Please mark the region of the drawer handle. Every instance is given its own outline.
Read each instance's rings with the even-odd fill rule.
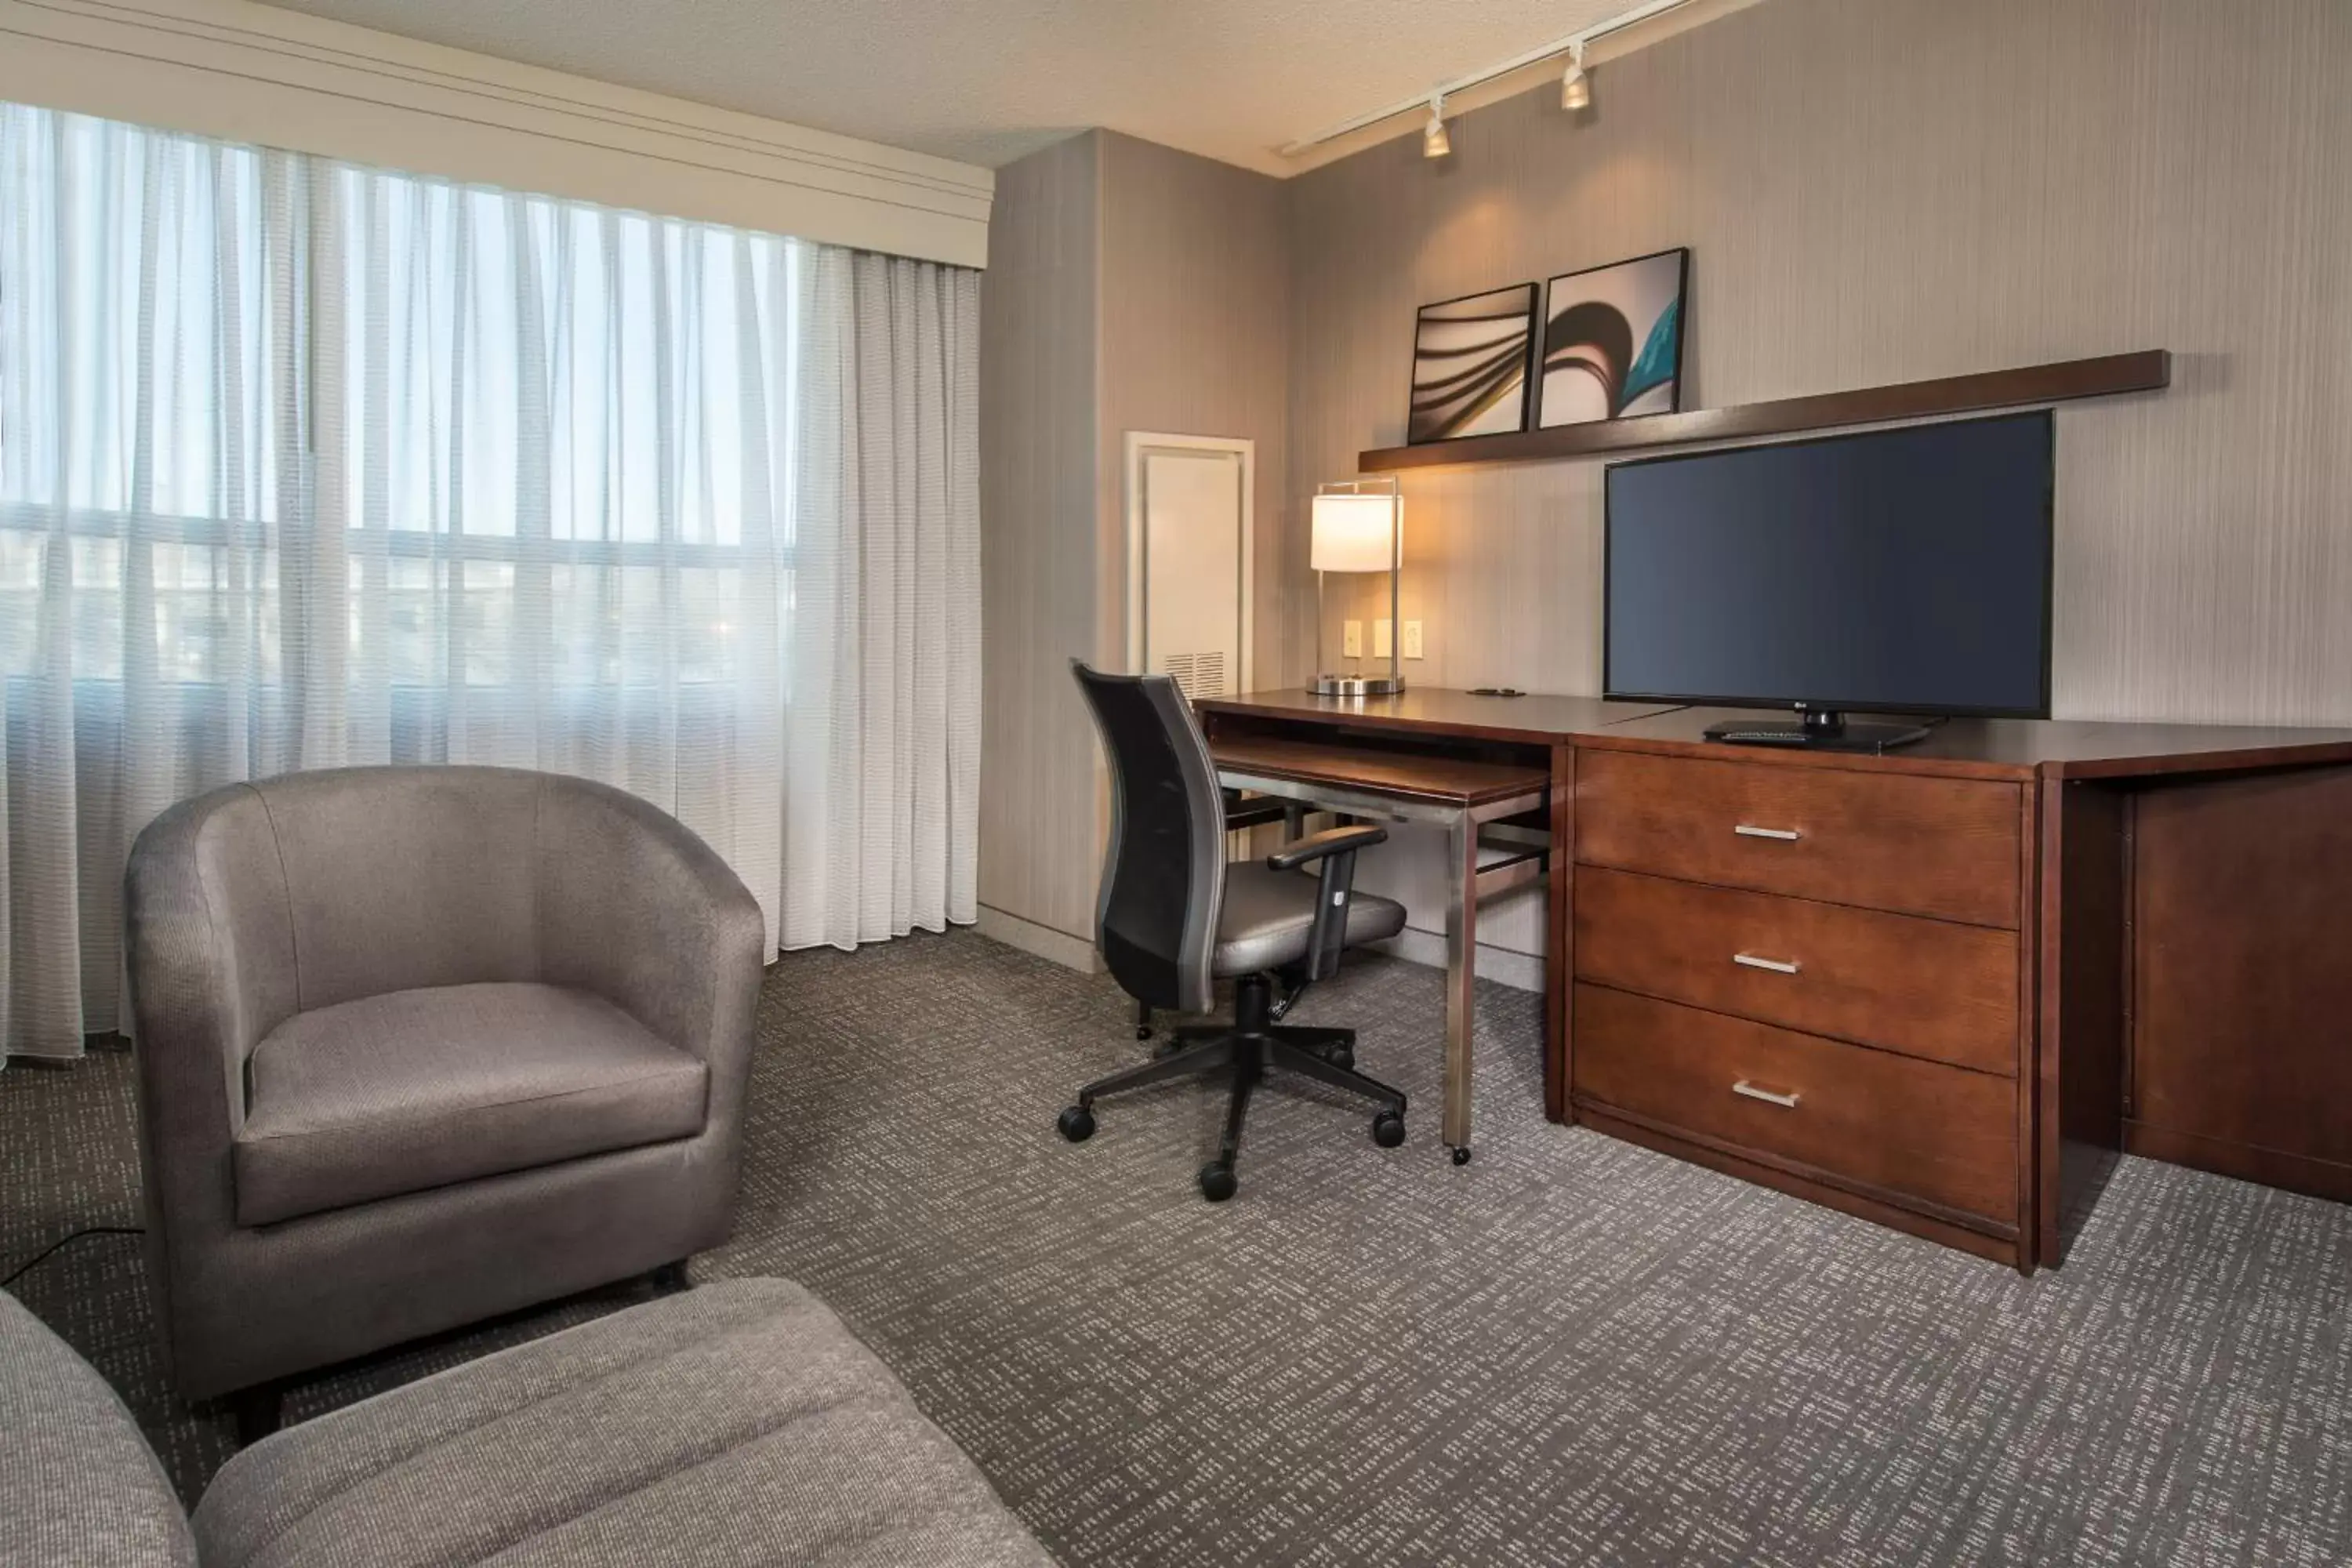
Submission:
[[[1732,1086],[1733,1093],[1787,1109],[1797,1109],[1800,1102],[1800,1095],[1795,1092],[1781,1093],[1758,1086],[1745,1079],[1739,1079]]]
[[[1733,955],[1733,963],[1743,966],[1786,974],[1797,974],[1801,971],[1799,962],[1777,960],[1746,952],[1738,952]]]
[[[1799,841],[1802,837],[1802,832],[1795,829],[1769,827],[1743,823],[1736,826],[1734,831],[1738,836],[1787,842]]]

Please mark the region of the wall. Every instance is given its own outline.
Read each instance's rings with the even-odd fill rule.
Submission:
[[[983,931],[1066,963],[1089,965],[1107,797],[1093,733],[1066,664],[1075,656],[1118,668],[1125,658],[1122,437],[1129,429],[1252,438],[1256,444],[1259,652],[1289,624],[1286,574],[1286,258],[1283,185],[1268,177],[1099,130],[1053,146],[999,172],[982,313],[983,749],[980,893]]]
[[[1066,669],[1067,659],[1097,648],[1096,426],[1099,231],[1098,144],[1081,136],[1049,147],[1001,171],[982,291],[981,435],[982,628],[982,745],[979,880],[982,930],[1069,963],[1087,962],[1092,879],[1098,857],[1095,742]]]
[[[1256,561],[1253,637],[1261,685],[1296,619],[1287,592],[1299,583],[1286,561],[1287,370],[1289,311],[1284,184],[1275,179],[1120,134],[1097,132],[1103,163],[1103,285],[1098,472],[1104,603],[1113,608],[1117,649],[1125,649],[1123,437],[1130,430],[1254,439]]]
[[[1549,88],[1466,115],[1453,127],[1454,157],[1433,164],[1406,137],[1291,181],[1290,468],[1300,483],[1351,474],[1358,449],[1402,442],[1412,317],[1417,304],[1685,244],[1694,249],[1685,406],[1708,406],[2147,347],[2175,352],[2175,386],[2166,394],[2061,409],[2053,703],[2061,716],[2352,722],[2352,295],[2342,285],[2352,231],[2352,12],[2341,0],[1770,0],[1597,71],[1593,110],[1570,117]],[[1424,619],[1428,658],[1406,671],[1420,684],[1593,693],[1600,684],[1600,462],[1408,477],[1405,616]],[[1434,924],[1436,868],[1424,851],[1389,859],[1380,878],[1413,895],[1416,925]],[[1532,952],[1540,910],[1500,911],[1486,935]],[[1304,511],[1292,508],[1284,561],[1304,563]],[[1302,656],[1260,682],[1297,679],[1314,660]]]

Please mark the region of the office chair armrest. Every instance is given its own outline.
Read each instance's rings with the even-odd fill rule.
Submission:
[[[1265,863],[1273,870],[1288,870],[1345,852],[1351,852],[1386,841],[1388,835],[1386,828],[1375,825],[1360,824],[1331,828],[1295,840],[1267,857]]]
[[[1279,872],[1318,862],[1320,873],[1314,918],[1303,966],[1303,984],[1326,978],[1337,970],[1348,924],[1356,851],[1386,841],[1387,829],[1374,825],[1360,824],[1332,828],[1294,841],[1265,858],[1269,868]]]

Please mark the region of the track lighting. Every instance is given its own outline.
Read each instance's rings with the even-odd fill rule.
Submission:
[[[1448,156],[1451,151],[1450,139],[1444,119],[1444,96],[1441,92],[1430,99],[1430,116],[1423,132],[1423,155],[1430,160]]]
[[[1572,111],[1584,110],[1590,106],[1591,100],[1591,85],[1584,65],[1585,43],[1580,38],[1571,43],[1570,49],[1570,63],[1562,79],[1560,101],[1563,109]]]

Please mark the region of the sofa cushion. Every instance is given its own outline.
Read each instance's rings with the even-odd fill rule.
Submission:
[[[83,1568],[194,1568],[195,1545],[177,1499],[128,1411],[100,1374],[5,1290],[0,1290],[0,1563]]]
[[[257,1568],[330,1563],[349,1568],[497,1563],[505,1568],[669,1563],[895,1568],[1048,1568],[1051,1563],[952,1442],[920,1414],[896,1378],[817,1300],[787,1280],[752,1279],[711,1284],[532,1342],[288,1429],[232,1458],[200,1503],[194,1522],[207,1568]]]
[[[248,1059],[247,1109],[232,1153],[238,1222],[256,1226],[411,1192],[699,1133],[706,1119],[707,1068],[696,1058],[662,1041],[614,1005],[583,992],[534,984],[493,983],[402,991],[298,1014],[262,1038]]]

